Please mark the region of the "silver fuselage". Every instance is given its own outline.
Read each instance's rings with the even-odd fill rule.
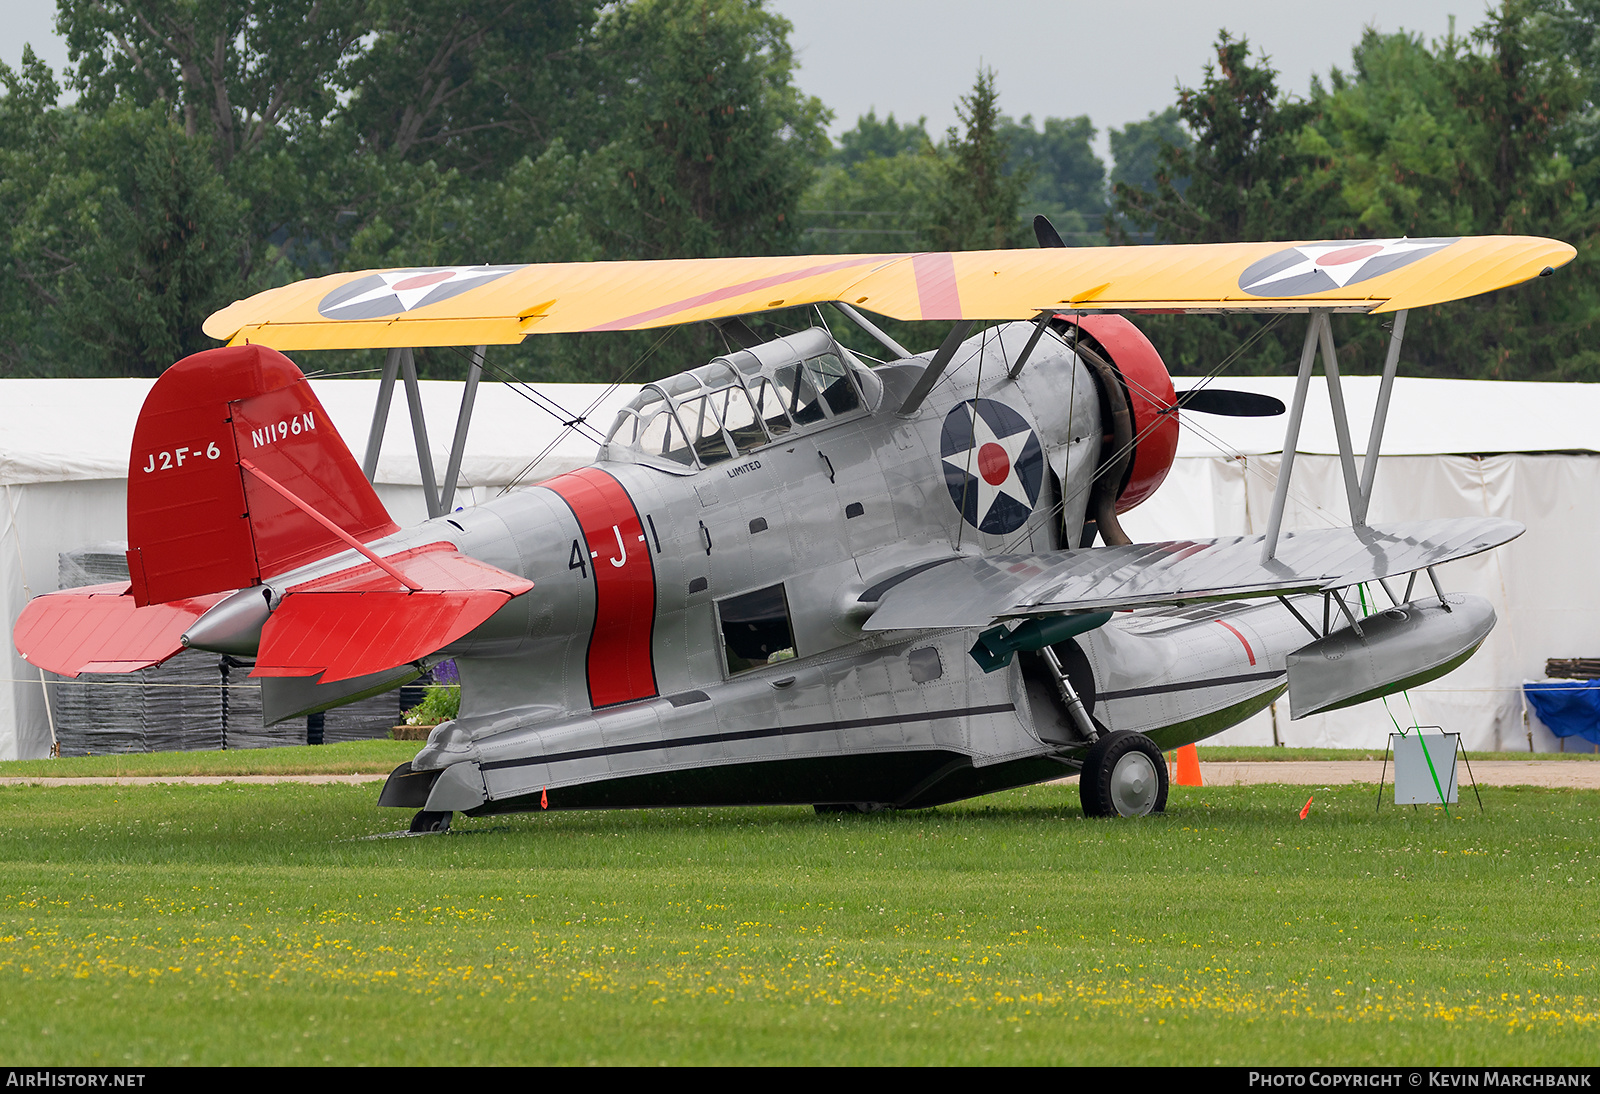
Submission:
[[[536,585],[442,655],[454,656],[463,681],[460,717],[437,730],[411,765],[417,772],[466,764],[427,805],[476,812],[599,805],[837,802],[928,804],[1072,773],[1087,743],[1026,656],[986,673],[969,656],[974,630],[863,633],[873,586],[919,565],[962,554],[1059,551],[1078,536],[1103,443],[1100,399],[1091,374],[1061,339],[1045,338],[1016,380],[1007,374],[1033,327],[1014,323],[965,342],[937,387],[912,417],[895,413],[924,365],[920,359],[876,368],[858,409],[787,430],[708,466],[670,466],[609,445],[592,467],[423,524],[373,546],[382,553],[442,540]],[[1074,682],[1100,728],[1144,731],[1165,749],[1211,735],[1263,708],[1284,691],[1284,657],[1307,637],[1283,606],[1270,601],[1117,615],[1108,625],[1074,639]],[[1038,489],[1022,513],[984,522],[969,496],[981,455],[973,399],[1005,404],[1031,429],[1044,463],[1005,489]],[[736,658],[727,630],[758,590],[786,608],[791,642],[764,664]],[[1001,441],[1018,465],[1033,452],[1019,430]],[[950,456],[951,422],[973,431],[967,448]]]

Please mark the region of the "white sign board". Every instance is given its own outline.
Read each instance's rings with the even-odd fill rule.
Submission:
[[[1459,734],[1450,733],[1430,734],[1414,731],[1408,734],[1390,734],[1394,758],[1394,804],[1441,804],[1441,791],[1444,803],[1455,803],[1457,799],[1456,759]]]

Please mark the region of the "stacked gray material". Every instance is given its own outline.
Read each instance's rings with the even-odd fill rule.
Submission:
[[[292,719],[269,726],[263,726],[261,691],[258,683],[249,679],[250,663],[244,662],[238,667],[230,667],[227,720],[228,748],[252,748],[307,743],[307,727],[305,719]],[[323,735],[324,743],[387,737],[391,729],[402,721],[397,693],[390,692],[326,711]]]
[[[129,576],[125,542],[106,542],[61,553],[58,557],[58,588],[76,588],[89,585],[127,582]]]
[[[162,665],[130,674],[83,674],[74,680],[58,679],[55,689],[55,722],[62,755],[220,749],[221,705],[215,656],[187,650]],[[125,543],[103,543],[60,554],[57,579],[61,589],[128,581]]]
[[[263,726],[260,684],[250,678],[251,663],[230,659],[226,679],[227,705],[225,723],[227,738],[226,748],[242,749],[306,744],[306,732],[303,720],[290,720],[271,726]],[[222,680],[222,657],[212,654],[213,671],[220,686]]]
[[[62,755],[77,755],[150,751],[144,734],[142,682],[119,675],[82,674],[74,680],[58,678],[53,697],[55,727]],[[124,544],[103,543],[61,553],[58,557],[58,588],[70,588],[127,581],[128,573]]]
[[[326,743],[388,737],[393,727],[402,723],[403,719],[397,694],[390,692],[330,710],[325,714],[324,739]],[[300,732],[304,740],[304,724],[300,721]]]
[[[253,748],[306,743],[306,725],[303,718],[263,727],[260,683],[249,678],[250,664],[233,662],[224,679],[222,658],[215,654],[187,649],[160,666],[126,674],[81,674],[77,679],[55,678],[53,704],[56,733],[62,755]],[[392,692],[327,712],[324,730],[324,742],[382,738],[400,721],[399,698]],[[128,581],[124,543],[104,543],[62,553],[59,557],[59,588]]]

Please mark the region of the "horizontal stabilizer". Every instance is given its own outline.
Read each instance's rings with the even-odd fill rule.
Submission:
[[[511,598],[502,592],[477,590],[450,592],[425,590],[418,592],[327,592],[288,595],[263,628],[261,647],[252,676],[310,676],[320,674],[325,683],[373,674],[420,659],[475,629]]]
[[[1134,544],[1030,555],[962,556],[919,571],[881,592],[878,608],[863,626],[868,631],[985,626],[998,619],[1072,612],[1115,610],[1314,592],[1408,573],[1485,551],[1514,539],[1525,530],[1519,522],[1492,518],[1454,518],[1379,525],[1302,531],[1282,534],[1274,560],[1261,561],[1263,536]]]
[[[471,632],[513,597],[533,588],[532,582],[461,554],[450,543],[437,543],[386,557],[383,561],[416,588],[403,587],[388,570],[370,562],[290,588],[264,626],[253,677],[320,677],[323,684],[380,673],[419,660]]]
[[[12,633],[17,650],[32,665],[71,678],[83,672],[122,673],[159,665],[182,650],[181,634],[204,612],[222,598],[221,594],[138,607],[126,582],[121,582],[64,590],[35,597],[26,605]]]

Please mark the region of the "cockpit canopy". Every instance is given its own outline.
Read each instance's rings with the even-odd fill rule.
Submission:
[[[759,448],[795,431],[809,431],[875,407],[882,395],[881,381],[821,328],[811,328],[759,346],[725,355],[702,367],[645,386],[629,406],[621,410],[607,438],[606,458],[632,459],[679,471],[718,464]]]

